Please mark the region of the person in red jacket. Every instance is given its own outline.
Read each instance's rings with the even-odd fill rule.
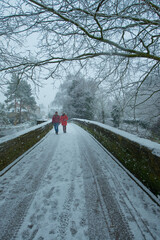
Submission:
[[[68,117],[65,113],[63,113],[60,118],[60,121],[63,127],[63,132],[66,133],[66,128]]]
[[[57,111],[56,111],[52,118],[52,122],[54,126],[55,132],[57,135],[58,133],[58,127],[60,123],[60,116],[59,116]]]

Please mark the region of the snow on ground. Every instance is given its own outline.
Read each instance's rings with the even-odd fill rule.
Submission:
[[[94,124],[99,126],[103,128],[113,132],[130,140],[139,144],[148,148],[152,150],[152,153],[160,157],[160,144],[157,143],[147,139],[141,138],[135,135],[129,133],[125,131],[117,129],[117,128],[112,127],[108,125],[103,124],[95,121],[92,121],[84,119],[77,119],[78,120],[84,122],[86,122]],[[74,119],[76,120],[76,118]]]
[[[54,154],[48,170],[44,176],[40,188],[37,192],[35,198],[32,203],[31,207],[23,224],[18,234],[17,238],[20,239],[26,235],[27,236],[29,235],[26,226],[32,226],[32,232],[36,232],[36,239],[40,238],[42,235],[44,239],[74,239],[75,233],[78,238],[85,239],[85,235],[86,227],[81,228],[78,224],[78,220],[82,220],[85,215],[84,210],[84,197],[83,180],[81,168],[78,166],[80,163],[80,155],[78,146],[75,137],[71,130],[71,138],[69,138],[65,135],[59,139],[57,139],[61,141],[57,146],[55,150]],[[67,231],[67,238],[65,238],[65,231]],[[57,233],[57,229],[59,230]],[[51,134],[50,139],[51,141]]]
[[[15,239],[18,240],[27,240],[31,239],[38,240],[85,240],[92,239],[97,240],[124,239],[141,240],[145,239],[150,240],[154,239],[158,240],[160,235],[160,208],[137,185],[90,136],[87,132],[74,124],[67,124],[67,134],[63,134],[61,126],[58,136],[54,134],[54,130],[51,130],[40,144],[22,158],[22,160],[13,167],[4,175],[0,178],[0,239],[7,240]]]
[[[0,144],[2,143],[18,137],[29,132],[41,127],[42,127],[51,122],[51,120],[49,120],[45,122],[31,127],[28,127],[28,125],[25,125],[19,126],[19,129],[15,127],[12,128],[11,131],[8,131],[7,135],[3,137],[0,138]],[[19,130],[22,128],[24,130]]]
[[[5,137],[3,136],[14,134],[16,132],[18,132],[25,129],[29,128],[34,125],[34,122],[31,122],[29,121],[27,122],[15,125],[10,124],[8,125],[0,124],[0,137]]]

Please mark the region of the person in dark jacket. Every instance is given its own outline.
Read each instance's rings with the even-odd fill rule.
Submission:
[[[52,122],[55,130],[55,132],[58,136],[58,127],[60,123],[60,116],[59,116],[57,111],[56,111],[52,118]]]
[[[63,132],[66,133],[66,128],[68,117],[65,113],[63,113],[60,118],[60,121],[63,127]]]

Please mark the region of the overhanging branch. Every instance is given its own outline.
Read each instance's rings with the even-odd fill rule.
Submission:
[[[102,32],[102,27],[101,30],[101,37],[96,36],[93,34],[92,34],[84,27],[77,21],[66,16],[66,14],[62,14],[62,12],[58,11],[57,11],[53,8],[48,7],[45,5],[38,2],[34,0],[30,0],[28,1],[40,7],[41,8],[45,9],[50,12],[57,16],[64,21],[72,24],[82,31],[85,35],[94,40],[104,43],[108,44],[122,51],[127,52],[130,54],[120,53],[124,56],[129,57],[137,57],[142,58],[153,59],[159,61],[160,61],[160,57],[158,56],[153,55],[147,52],[145,53],[146,52],[137,51],[133,49],[126,48],[115,42],[104,38]],[[119,52],[118,54],[113,54],[119,56]],[[132,17],[127,17],[128,19]],[[125,16],[122,17],[125,18]],[[136,20],[136,19],[137,18],[133,19]],[[160,25],[160,20],[159,23]],[[98,24],[99,26],[99,21]]]

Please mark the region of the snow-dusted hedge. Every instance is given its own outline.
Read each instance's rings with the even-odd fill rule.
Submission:
[[[49,121],[44,123],[43,123],[25,130],[19,132],[15,134],[9,136],[3,137],[0,140],[0,171],[2,170],[16,159],[30,148],[35,144],[49,132],[52,128],[53,127],[51,121]]]
[[[97,122],[80,119],[73,119],[73,121],[82,127],[89,132],[109,151],[134,175],[148,188],[156,195],[160,195],[160,144],[153,142],[149,140],[140,138],[132,134],[126,132]]]

